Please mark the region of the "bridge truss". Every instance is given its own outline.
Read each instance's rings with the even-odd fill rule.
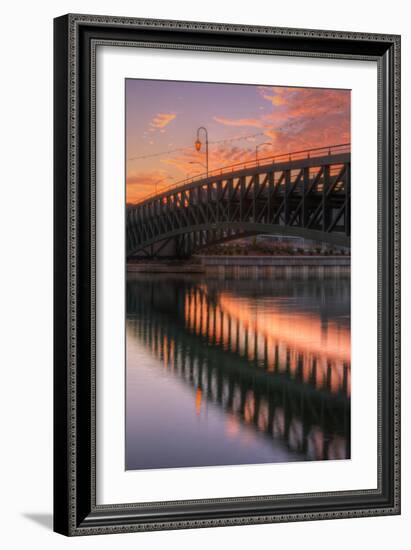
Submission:
[[[350,171],[351,163],[349,146],[336,146],[325,150],[314,150],[318,155],[309,151],[296,158],[294,154],[250,164],[238,165],[214,172],[205,177],[170,188],[127,209],[126,228],[127,256],[142,255],[150,257],[163,256],[186,257],[207,245],[256,234],[274,234],[300,237],[342,246],[350,246],[351,207],[350,202]]]

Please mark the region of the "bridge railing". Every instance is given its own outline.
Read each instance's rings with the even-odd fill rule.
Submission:
[[[252,160],[229,165],[216,169],[208,171],[208,176],[206,172],[181,180],[168,186],[162,187],[160,191],[151,193],[147,195],[137,203],[130,206],[136,206],[149,200],[183,186],[203,179],[217,176],[227,174],[244,169],[256,167],[261,167],[276,163],[289,162],[313,158],[336,155],[350,152],[351,148],[351,143],[347,143],[329,146],[314,148],[267,156]]]

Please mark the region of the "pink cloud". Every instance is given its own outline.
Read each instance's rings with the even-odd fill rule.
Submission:
[[[217,122],[229,126],[247,126],[261,128],[266,136],[273,140],[273,144],[278,152],[286,152],[303,146],[314,147],[340,143],[350,140],[350,93],[346,90],[314,89],[309,88],[261,87],[258,92],[274,107],[268,112],[262,112],[260,118],[239,118],[213,117]]]
[[[261,119],[244,118],[238,119],[230,119],[230,118],[214,116],[213,119],[217,122],[224,125],[229,126],[246,127],[244,126],[262,128],[262,123]]]

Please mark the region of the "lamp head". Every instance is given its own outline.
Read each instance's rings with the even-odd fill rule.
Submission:
[[[195,142],[195,145],[196,151],[200,151],[202,143],[201,142],[198,138]]]

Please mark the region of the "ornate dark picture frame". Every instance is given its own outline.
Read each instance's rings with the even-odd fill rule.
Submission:
[[[54,530],[68,536],[140,531],[399,514],[400,510],[400,36],[388,35],[156,20],[69,14],[54,20],[54,210],[55,271],[54,396]],[[96,230],[95,225],[95,109],[96,49],[99,44],[295,56],[374,61],[378,64],[378,210],[378,488],[374,490],[357,490],[340,492],[148,503],[131,505],[96,505],[96,403],[95,324],[96,320],[95,267]]]

